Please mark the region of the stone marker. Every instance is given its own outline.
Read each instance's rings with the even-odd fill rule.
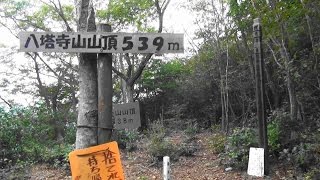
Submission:
[[[262,148],[252,148],[251,146],[249,154],[248,170],[247,171],[248,175],[262,177],[264,176],[264,149]]]
[[[170,157],[166,156],[164,156],[163,159],[163,179],[166,180],[170,180]]]

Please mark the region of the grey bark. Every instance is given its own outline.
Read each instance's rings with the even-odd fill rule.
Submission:
[[[79,107],[77,124],[76,143],[76,149],[80,149],[96,145],[97,144],[98,106],[98,95],[97,72],[97,54],[89,53],[81,53],[79,56],[79,89],[80,93],[79,98]],[[78,20],[78,31],[83,32],[89,31],[94,32],[96,29],[94,14],[94,11],[90,0],[80,0],[78,6],[79,19]]]
[[[102,144],[110,141],[111,139],[112,131],[113,127],[112,116],[112,98],[113,94],[112,79],[112,54],[110,53],[99,53],[98,56],[98,144]],[[111,26],[106,24],[100,24],[98,27],[98,32],[111,32]]]

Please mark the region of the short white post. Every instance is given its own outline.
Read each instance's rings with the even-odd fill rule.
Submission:
[[[164,180],[170,180],[170,157],[166,156],[164,156],[163,159],[163,176]]]
[[[262,148],[256,148],[250,147],[249,155],[248,168],[247,173],[252,176],[263,177],[264,175],[264,149]]]

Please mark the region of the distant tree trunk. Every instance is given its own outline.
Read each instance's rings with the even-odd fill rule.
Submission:
[[[292,76],[291,71],[290,73],[291,69],[290,63],[291,65],[291,59],[286,47],[286,45],[283,40],[281,44],[282,47],[280,51],[281,51],[281,55],[285,60],[285,67],[284,65],[286,75],[287,87],[288,92],[289,96],[290,108],[290,117],[292,121],[296,121],[297,119],[298,110],[297,103],[296,91],[295,87],[295,83]]]
[[[127,83],[126,84],[126,88],[125,86],[126,90],[126,94],[127,98],[126,96],[127,102],[134,102],[134,100],[133,96],[134,92],[133,85],[131,85]]]
[[[295,87],[294,83],[292,79],[291,73],[289,71],[291,70],[288,68],[286,69],[287,81],[287,87],[289,95],[290,105],[290,116],[292,121],[296,121],[297,119],[298,110],[297,105],[297,100]]]
[[[284,60],[284,66],[283,68],[285,72],[286,76],[287,88],[289,96],[290,110],[290,117],[292,121],[296,121],[298,112],[297,99],[295,87],[295,83],[293,79],[292,75],[290,71],[292,70],[290,65],[292,60],[291,57],[290,53],[288,51],[288,46],[289,38],[286,29],[285,22],[282,22],[278,14],[276,14],[276,18],[279,20],[279,24],[281,36],[281,41],[280,43],[273,40],[280,49],[280,54],[281,56]],[[272,10],[273,9],[274,11],[277,2],[273,0],[269,0],[269,4]]]
[[[76,149],[80,149],[96,145],[97,143],[97,136],[98,106],[98,96],[97,73],[97,54],[89,53],[80,53],[79,58],[79,88],[80,92],[79,99],[79,108],[77,124],[76,143]],[[78,31],[83,32],[89,31],[92,32],[96,31],[94,10],[93,9],[91,0],[80,0],[77,6],[79,15],[78,24]]]
[[[133,102],[134,100],[134,96],[133,98],[134,92],[134,85],[135,83],[141,75],[144,69],[151,58],[153,54],[147,54],[144,56],[136,69],[134,69],[135,66],[134,59],[137,59],[137,56],[133,56],[132,63],[128,54],[127,53],[124,57],[126,61],[128,66],[126,74],[118,70],[114,67],[113,68],[113,72],[123,79],[126,85],[124,86],[123,84],[122,89],[123,94],[123,99],[127,102]],[[163,19],[164,13],[170,2],[170,0],[164,0],[160,5],[159,0],[155,0],[154,3],[155,8],[156,6],[159,22],[158,33],[161,33],[163,28]]]
[[[48,90],[45,85],[44,86],[40,77],[40,70],[39,65],[37,61],[38,54],[35,53],[35,54],[33,57],[30,53],[29,56],[33,59],[34,63],[34,67],[36,72],[36,77],[38,84],[39,92],[40,96],[44,98],[47,110],[50,111],[52,116],[49,121],[50,124],[53,129],[54,133],[53,135],[55,140],[59,142],[62,142],[63,140],[63,133],[64,135],[63,129],[59,123],[58,119],[57,118],[58,111],[57,104],[57,96],[59,93],[60,88],[61,84],[61,79],[58,79],[58,85],[56,91],[51,93],[51,102]]]
[[[247,36],[243,31],[242,29],[241,31],[241,35],[243,39],[242,41],[246,51],[247,58],[249,63],[249,67],[251,75],[251,77],[254,81],[254,73],[255,75],[254,68],[254,59],[253,61],[251,50],[250,50],[248,45]]]
[[[280,97],[278,88],[279,88],[274,82],[271,76],[272,72],[272,70],[271,72],[272,67],[269,67],[265,66],[265,72],[267,81],[272,94],[271,96],[272,100],[272,105],[271,105],[273,109],[278,109],[280,106]]]
[[[226,48],[227,54],[226,60],[225,75],[224,94],[225,94],[224,96],[225,100],[225,116],[226,120],[225,118],[226,123],[225,124],[225,128],[224,130],[227,135],[229,132],[229,95],[228,91],[229,87],[228,82],[228,73],[229,61],[229,57],[228,44],[227,46],[227,50]]]
[[[318,62],[318,58],[317,56],[315,44],[311,26],[311,19],[307,13],[305,13],[305,16],[308,28],[309,37],[311,42],[312,48],[313,53],[315,60],[314,66],[313,66],[316,71],[317,69]],[[304,9],[306,9],[305,5],[303,0],[300,0],[301,3]]]
[[[122,78],[120,78],[121,84],[122,99],[123,103],[128,103],[127,94],[126,85],[126,81]],[[123,60],[124,59],[123,54],[120,54],[119,58],[120,70],[123,74],[125,73],[125,69],[124,65]]]

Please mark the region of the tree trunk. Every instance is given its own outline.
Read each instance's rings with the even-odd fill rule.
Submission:
[[[80,93],[79,98],[79,108],[77,124],[76,143],[76,149],[80,149],[96,145],[97,143],[97,134],[98,112],[98,96],[97,73],[97,54],[89,53],[81,53],[79,56],[79,89]],[[80,0],[78,7],[79,18],[78,21],[78,31],[84,32],[87,31],[91,31],[91,32],[96,30],[95,24],[95,20],[93,8],[90,0]]]
[[[266,84],[270,85],[268,87],[270,88],[272,95],[272,108],[274,109],[278,109],[280,106],[280,99],[279,90],[278,92],[279,87],[277,86],[276,85],[273,81],[272,77],[271,76],[272,72],[271,72],[272,67],[265,66],[266,78],[268,83]]]
[[[133,85],[131,85],[127,83],[126,82],[126,87],[125,85],[126,91],[126,98],[127,102],[134,102],[134,100],[133,96],[134,92]]]
[[[280,52],[283,59],[284,57],[285,61],[285,67],[284,65],[286,75],[287,87],[288,92],[289,96],[290,110],[290,117],[292,121],[296,121],[297,119],[297,110],[298,112],[297,104],[297,100],[295,86],[294,81],[291,74],[290,70],[291,70],[290,64],[291,64],[290,60],[291,60],[290,56],[288,53],[286,46],[286,45],[283,40],[281,44],[281,48]]]
[[[286,71],[287,77],[287,87],[289,95],[290,105],[290,117],[292,121],[296,121],[297,119],[297,111],[298,113],[297,103],[296,92],[294,83],[292,79],[291,73],[288,71],[290,71],[289,68],[286,69],[287,73]]]
[[[97,73],[97,59],[96,54],[80,54],[79,63],[79,88],[80,92],[79,101],[79,106],[77,126],[76,143],[76,149],[80,149],[96,145],[97,143],[97,131],[96,131],[98,116],[98,106],[97,108],[98,100]]]
[[[130,59],[126,59],[128,65],[128,69],[126,75],[123,72],[119,71],[115,68],[113,68],[113,71],[125,81],[123,82],[122,83],[123,87],[122,92],[124,92],[123,94],[123,98],[124,102],[133,102],[134,100],[133,93],[134,85],[137,80],[141,75],[144,69],[151,58],[153,54],[150,53],[145,55],[141,61],[136,69],[134,69],[135,67],[134,59],[137,59],[138,56],[134,56],[136,57],[130,61]],[[164,0],[160,6],[159,0],[154,0],[154,4],[157,10],[158,17],[159,22],[158,33],[161,33],[163,29],[163,21],[164,13],[170,2],[170,0]],[[124,58],[128,58],[130,57],[126,57]],[[125,86],[123,85],[126,84]]]

